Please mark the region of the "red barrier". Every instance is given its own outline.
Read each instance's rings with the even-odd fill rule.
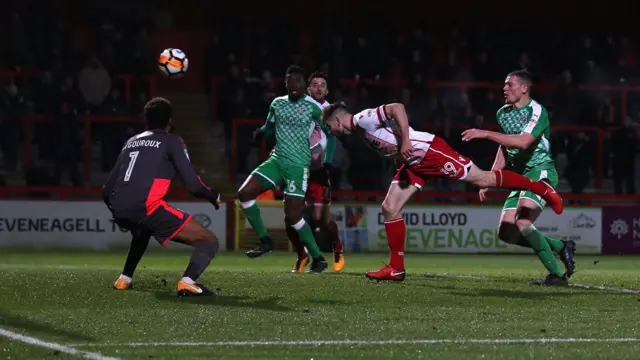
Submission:
[[[559,131],[577,132],[582,131],[595,133],[597,142],[596,161],[597,166],[596,175],[596,187],[601,189],[603,180],[603,153],[604,142],[608,132],[614,130],[593,126],[561,125],[552,125],[552,129]],[[405,80],[341,79],[339,83],[350,88],[352,93],[351,97],[355,99],[358,95],[358,87],[364,85],[385,87],[391,89],[400,89],[408,84]],[[620,94],[621,107],[620,112],[624,118],[627,114],[627,104],[629,92],[640,91],[640,86],[610,85],[578,85],[577,89],[583,91],[606,91],[615,92]],[[238,144],[237,133],[237,127],[245,125],[260,126],[265,119],[234,119],[232,133],[232,155],[229,178],[236,182],[237,162],[238,158],[236,149]],[[464,91],[474,88],[500,89],[505,85],[501,83],[487,82],[442,82],[428,81],[423,84],[431,88],[458,88]],[[224,77],[214,77],[212,81],[211,97],[213,116],[215,116],[217,95],[216,87],[224,81]],[[553,84],[536,84],[534,89],[553,90],[559,86]],[[277,78],[272,81],[283,85],[283,79]],[[493,129],[498,127],[494,124],[488,124],[486,128]],[[453,127],[464,128],[460,124]]]
[[[0,199],[8,199],[10,194],[12,199],[18,199],[31,194],[48,194],[55,195],[57,200],[98,200],[102,201],[101,194],[101,187],[69,187],[47,186],[7,186],[5,187],[0,187]],[[187,190],[183,188],[171,188],[168,193],[169,198],[177,200],[184,200],[190,197],[190,196]]]
[[[97,187],[78,188],[70,187],[53,187],[9,186],[0,188],[0,199],[19,199],[30,194],[44,193],[54,195],[57,200],[102,200],[100,196],[101,188]],[[590,194],[561,194],[565,202],[578,203],[582,206],[592,206],[619,205],[636,206],[640,203],[640,195]],[[450,205],[467,205],[471,204],[480,205],[477,193],[469,192],[419,192],[412,198],[411,203],[418,204],[436,204],[444,206]],[[387,193],[376,191],[334,191],[333,196],[337,203],[348,203],[353,202],[362,203],[381,204]],[[169,199],[203,201],[192,197],[185,188],[178,187],[170,189],[168,195]],[[487,199],[483,204],[492,204],[501,203],[505,199],[507,192],[497,190],[487,192]],[[282,198],[282,192],[276,192],[277,198]],[[231,202],[235,199],[222,199],[227,202]]]
[[[91,160],[91,148],[92,132],[91,127],[92,123],[120,122],[143,123],[142,119],[136,117],[126,116],[95,116],[79,116],[78,120],[83,122],[84,143],[83,150],[83,177],[84,181],[88,182],[90,178]],[[33,126],[35,122],[51,121],[51,115],[26,115],[24,116],[0,117],[0,119],[7,120],[22,121],[24,125],[24,130],[25,136],[24,141],[25,145],[31,144]],[[137,78],[142,78],[149,82],[149,92],[148,96],[151,97],[155,94],[155,81],[153,76],[149,75],[144,76],[124,75],[120,75],[113,78],[124,81],[125,85],[125,101],[129,106],[131,103],[131,95],[132,82]],[[20,72],[4,71],[0,73],[0,81],[4,80],[9,83],[13,83],[20,78],[31,78],[41,76],[42,72]],[[25,173],[31,167],[31,146],[24,146],[23,165]]]
[[[127,104],[130,105],[132,97],[131,90],[132,92],[132,82],[137,78],[141,78],[148,82],[149,86],[149,92],[148,96],[151,97],[155,94],[155,77],[150,75],[139,76],[131,75],[118,75],[112,78],[118,80],[123,80],[125,85],[125,91],[124,98]],[[42,76],[42,72],[30,71],[14,72],[16,71],[0,71],[0,81],[8,83],[13,83],[20,78],[33,78]]]
[[[83,123],[84,142],[83,149],[83,180],[88,183],[90,179],[91,165],[91,150],[92,132],[91,125],[94,123],[116,123],[120,122],[133,123],[144,123],[144,120],[138,117],[122,116],[79,116],[78,121]],[[24,126],[25,142],[23,157],[23,168],[25,172],[25,177],[27,171],[31,166],[31,150],[29,144],[31,144],[34,122],[39,122],[52,121],[52,117],[47,115],[26,115],[28,116],[7,117],[5,116],[0,118],[4,120],[22,121]]]
[[[614,129],[607,129],[594,126],[555,125],[551,128],[556,131],[577,132],[594,132],[596,136],[597,151],[596,152],[596,187],[601,189],[604,175],[603,172],[603,152],[604,142],[608,132],[614,131]],[[229,174],[229,179],[234,182],[238,181],[237,177],[238,145],[238,127],[245,126],[259,127],[266,121],[262,119],[251,119],[241,118],[232,120],[232,140],[231,158]],[[260,156],[263,160],[267,155],[266,141],[262,140],[261,147]],[[484,128],[497,130],[498,126],[495,124],[487,124]],[[465,129],[469,127],[458,124],[452,124],[452,127],[459,129]],[[424,130],[429,131],[429,126]]]

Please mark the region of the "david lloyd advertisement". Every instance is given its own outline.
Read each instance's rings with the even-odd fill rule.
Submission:
[[[496,207],[467,207],[463,206],[449,207],[407,206],[402,214],[407,227],[405,252],[478,253],[531,253],[530,249],[507,244],[499,240],[497,230],[501,209]],[[535,223],[536,227],[546,235],[558,239],[576,241],[577,253],[588,254],[601,253],[601,209],[567,208],[560,216],[550,211],[544,212]],[[364,237],[361,231],[363,227],[352,225],[352,229],[360,230],[358,241],[370,251],[388,251],[383,215],[379,206],[358,206],[363,214],[357,218],[366,220],[367,233]],[[352,206],[345,206],[347,211]],[[349,231],[349,226],[344,230]]]

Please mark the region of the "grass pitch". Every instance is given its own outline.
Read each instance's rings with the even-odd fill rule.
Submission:
[[[175,293],[175,287],[190,254],[161,251],[149,252],[143,260],[134,280],[134,290],[116,291],[110,288],[121,270],[126,253],[44,252],[3,251],[0,256],[0,359],[175,359],[566,359],[638,359],[640,347],[640,257],[578,257],[573,284],[607,286],[603,289],[530,287],[527,282],[544,276],[542,266],[534,256],[482,255],[407,255],[408,278],[402,283],[375,283],[363,278],[364,271],[380,268],[386,254],[362,255],[347,254],[345,272],[337,274],[329,270],[322,274],[290,274],[289,270],[294,260],[294,254],[274,253],[252,261],[240,254],[219,254],[200,281],[220,291],[221,297],[180,300]]]

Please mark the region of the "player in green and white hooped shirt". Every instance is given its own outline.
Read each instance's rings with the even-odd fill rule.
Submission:
[[[528,72],[521,70],[510,73],[505,80],[504,91],[506,103],[497,113],[497,121],[503,133],[476,129],[471,129],[463,132],[463,140],[468,141],[475,138],[484,138],[494,141],[500,145],[492,170],[505,168],[534,180],[543,180],[552,187],[558,186],[558,174],[551,156],[549,138],[550,128],[547,110],[539,103],[530,97],[532,78]],[[500,219],[499,228],[499,238],[507,243],[532,248],[549,272],[548,277],[534,284],[549,286],[568,284],[568,279],[575,271],[574,253],[576,244],[572,241],[562,241],[545,236],[533,225],[545,206],[545,201],[529,191],[512,191],[505,202]],[[558,253],[566,269],[564,274],[555,258],[554,253]],[[487,189],[480,189],[480,201],[484,200]]]
[[[328,266],[317,245],[310,227],[303,218],[303,213],[311,160],[310,135],[316,124],[322,124],[322,111],[314,104],[304,99],[306,87],[304,69],[292,65],[286,71],[285,82],[288,95],[274,99],[270,106],[266,122],[259,132],[268,135],[275,133],[276,143],[274,150],[267,160],[258,166],[250,175],[238,191],[238,197],[246,217],[261,240],[259,246],[247,252],[247,256],[251,258],[258,257],[273,250],[272,241],[262,220],[255,198],[268,189],[283,188],[285,195],[285,224],[294,228],[298,233],[301,241],[308,250],[313,260],[309,272],[321,272]]]

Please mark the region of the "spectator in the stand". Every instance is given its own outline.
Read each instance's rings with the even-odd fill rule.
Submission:
[[[423,77],[426,72],[427,68],[425,63],[422,57],[422,52],[417,49],[411,52],[411,56],[408,64],[403,68],[405,69],[404,73],[407,80],[413,79],[417,76]]]
[[[637,74],[637,57],[636,52],[631,41],[629,37],[623,37],[621,43],[620,55],[618,65],[618,76],[626,81],[631,80],[636,80],[632,78]]]
[[[482,82],[488,82],[496,80],[497,76],[494,65],[490,60],[487,51],[481,51],[478,55],[473,65],[473,74],[475,81]]]
[[[101,112],[106,115],[117,116],[123,116],[127,114],[128,110],[125,102],[121,95],[119,88],[112,88],[109,95],[105,100],[102,105],[103,109]]]
[[[0,131],[1,135],[2,149],[4,156],[4,165],[6,169],[13,171],[17,169],[19,149],[22,137],[21,135],[22,123],[19,118],[25,114],[27,109],[27,104],[23,95],[15,83],[11,83],[6,87],[2,97],[2,113],[6,116],[6,120],[2,120],[2,125]]]
[[[476,113],[481,114],[485,119],[490,122],[495,122],[497,110],[504,106],[504,100],[500,99],[496,96],[496,91],[491,89],[486,91],[483,98],[477,103],[477,109]]]
[[[132,105],[130,110],[132,115],[135,116],[142,118],[143,117],[144,107],[146,103],[149,99],[148,94],[144,91],[140,91],[132,101]]]
[[[56,133],[54,137],[54,179],[58,185],[62,185],[62,174],[67,173],[71,182],[74,187],[82,186],[78,168],[78,163],[81,158],[80,153],[81,143],[78,130],[79,124],[76,117],[78,112],[70,102],[63,102],[54,114],[53,121],[56,127]]]
[[[225,127],[225,129],[232,129],[233,125],[233,119],[240,118],[247,118],[251,114],[251,110],[245,98],[245,90],[239,86],[234,91],[234,97],[232,102],[228,108],[228,112],[222,120]],[[247,164],[246,160],[250,150],[250,141],[252,136],[253,128],[246,126],[242,126],[238,128],[237,144],[228,144],[231,146],[236,146],[237,150],[238,160],[237,168],[239,172],[247,172]],[[257,117],[265,118],[267,114],[256,114]]]
[[[613,175],[614,187],[616,194],[635,194],[635,190],[636,156],[638,148],[638,134],[630,117],[625,117],[622,125],[614,133],[612,137],[611,143],[613,159],[612,165],[613,169]],[[623,183],[625,191],[623,193]]]
[[[571,71],[567,70],[564,70],[561,75],[559,84],[553,96],[554,120],[554,124],[574,124],[579,123],[579,105],[580,107],[577,89],[573,83]]]
[[[121,135],[128,124],[117,122],[119,123],[113,123],[99,124],[105,126],[97,127],[101,129],[99,136],[101,148],[102,169],[111,169],[115,164],[123,143]],[[112,88],[108,98],[102,103],[102,113],[109,116],[123,116],[127,115],[129,111],[121,96],[120,91],[116,88]]]
[[[55,85],[52,73],[48,71],[44,71],[41,76],[40,83],[36,86],[33,97],[34,99],[34,111],[38,114],[48,114],[55,110],[57,105],[56,101],[58,90]]]
[[[148,30],[145,26],[141,26],[138,30],[130,45],[131,50],[130,53],[131,55],[129,72],[136,74],[147,74],[151,73],[155,70],[154,65],[155,55],[151,41],[148,35]]]
[[[436,76],[439,81],[454,81],[458,74],[460,70],[458,63],[457,55],[455,51],[450,51],[447,57],[447,61],[445,65],[439,68]]]
[[[355,108],[358,109],[374,108],[377,104],[376,100],[371,98],[369,94],[369,89],[365,86],[361,86],[359,89],[358,94],[357,101],[356,99],[357,104]]]
[[[111,89],[111,78],[108,72],[96,56],[91,56],[85,67],[83,67],[78,76],[79,87],[89,113],[99,113],[101,105],[108,95]]]
[[[571,188],[572,194],[582,194],[591,179],[590,172],[593,156],[594,158],[593,147],[588,136],[584,132],[580,132],[568,138],[567,151],[567,164],[565,172],[565,176]]]
[[[424,109],[423,111],[424,107],[421,103],[413,101],[412,92],[407,88],[403,88],[401,93],[401,97],[400,102],[404,105],[406,110],[409,117],[410,126],[416,129],[418,128],[422,128],[422,124],[426,119],[426,115]]]

